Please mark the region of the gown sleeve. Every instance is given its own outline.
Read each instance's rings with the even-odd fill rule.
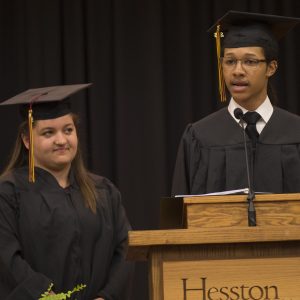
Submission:
[[[180,194],[190,194],[189,171],[189,166],[190,158],[189,154],[190,152],[191,138],[192,140],[191,133],[191,125],[188,125],[185,130],[182,136],[178,149],[176,161],[173,176],[172,189],[171,193],[173,197],[174,196]]]
[[[132,262],[126,261],[127,250],[128,246],[128,232],[131,228],[126,215],[125,210],[122,204],[120,192],[110,183],[110,195],[113,207],[114,229],[114,247],[113,254],[106,283],[103,289],[98,293],[98,297],[102,297],[106,300],[130,300],[130,293],[133,282],[134,263]]]
[[[34,271],[28,263],[22,258],[22,246],[19,237],[18,230],[18,226],[22,226],[18,222],[18,208],[16,195],[12,190],[14,189],[5,184],[0,184],[0,264],[1,268],[0,275],[0,298],[10,300],[29,300],[38,299],[43,292],[47,290],[51,282],[51,280],[42,274]]]
[[[173,176],[172,189],[172,196],[192,193],[191,188],[193,179],[201,158],[201,153],[200,146],[199,142],[195,136],[193,125],[189,124],[186,128],[181,139],[177,155]],[[203,184],[199,183],[201,185]]]

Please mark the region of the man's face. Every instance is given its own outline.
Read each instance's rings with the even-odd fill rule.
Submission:
[[[224,57],[222,61],[223,72],[226,85],[231,95],[237,103],[249,110],[255,110],[265,99],[267,95],[267,89],[268,79],[275,73],[277,66],[277,62],[273,61],[268,64],[265,60],[264,52],[261,47],[243,47],[239,48],[224,48]]]

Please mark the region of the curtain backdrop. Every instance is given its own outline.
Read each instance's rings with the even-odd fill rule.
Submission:
[[[234,1],[200,0],[20,0],[0,0],[0,67],[1,77],[0,100],[4,100],[29,88],[65,84],[93,82],[93,86],[87,91],[73,97],[73,106],[81,118],[81,142],[87,165],[91,171],[108,177],[117,185],[123,196],[123,201],[133,228],[137,230],[158,228],[160,197],[170,194],[172,173],[179,141],[186,125],[203,117],[221,107],[218,101],[214,37],[207,33],[207,29],[229,9],[300,17],[300,0],[238,0]],[[278,73],[274,79],[279,99],[278,105],[300,115],[300,100],[299,79],[300,25],[282,40]],[[2,139],[0,149],[0,168],[5,165],[14,142],[19,119],[16,107],[0,107],[0,120]],[[137,263],[133,300],[148,300],[146,263]]]

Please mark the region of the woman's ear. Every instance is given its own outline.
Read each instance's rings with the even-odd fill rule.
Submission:
[[[274,60],[270,62],[267,67],[267,77],[270,77],[274,75],[278,67],[278,62],[275,60]]]
[[[22,135],[21,133],[21,137],[24,145],[28,150],[29,148],[29,139],[28,135],[27,135],[23,133]]]

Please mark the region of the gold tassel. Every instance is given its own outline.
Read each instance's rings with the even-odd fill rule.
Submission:
[[[223,32],[220,32],[220,25],[217,25],[217,30],[214,35],[216,39],[217,60],[218,64],[218,72],[219,90],[221,102],[225,102],[226,100],[225,82],[224,79],[222,70],[221,57],[221,37],[224,37]]]
[[[35,182],[35,178],[34,161],[33,142],[33,120],[32,111],[32,107],[30,104],[30,107],[28,111],[28,116],[29,134],[29,182]]]

